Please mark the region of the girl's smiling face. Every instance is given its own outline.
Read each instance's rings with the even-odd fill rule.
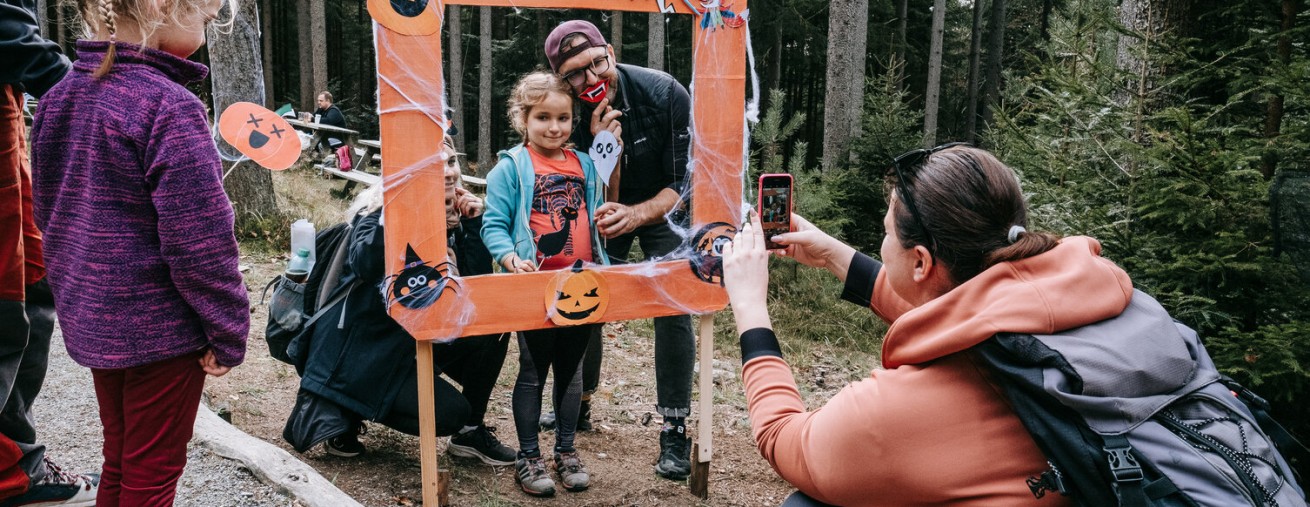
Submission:
[[[553,91],[548,93],[542,102],[531,107],[527,113],[526,129],[528,145],[544,155],[556,156],[568,141],[571,134],[573,115],[572,98],[562,93]]]

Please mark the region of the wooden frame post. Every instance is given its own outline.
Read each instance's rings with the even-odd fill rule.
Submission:
[[[698,339],[699,387],[699,403],[700,413],[697,428],[696,442],[692,445],[691,470],[688,485],[692,493],[703,499],[707,499],[710,465],[713,452],[712,442],[713,424],[713,376],[714,322],[715,313],[700,315]]]

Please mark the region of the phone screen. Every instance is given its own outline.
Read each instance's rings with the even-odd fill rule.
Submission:
[[[768,249],[781,249],[785,246],[776,244],[768,239],[775,235],[790,232],[791,228],[790,216],[792,209],[793,190],[791,177],[787,175],[763,175],[760,180],[759,203],[759,213]]]

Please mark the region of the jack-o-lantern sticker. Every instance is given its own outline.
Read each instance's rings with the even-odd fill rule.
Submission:
[[[439,29],[441,22],[441,14],[437,11],[441,6],[440,1],[426,0],[368,0],[367,5],[370,16],[380,24],[390,30],[404,35],[417,36],[431,35]],[[430,8],[430,4],[435,4]]]
[[[222,114],[219,120],[219,132],[224,140],[243,154],[259,165],[272,170],[283,170],[294,164],[301,154],[301,140],[289,123],[275,113],[259,105],[248,102],[237,102],[228,107]]]
[[[703,227],[694,235],[689,260],[690,267],[699,279],[708,283],[723,285],[722,254],[722,249],[725,244],[730,243],[737,232],[737,228],[727,223],[721,222],[713,222]]]
[[[545,298],[548,316],[556,325],[565,326],[588,324],[600,321],[604,315],[610,299],[610,293],[605,278],[599,272],[583,268],[583,262],[579,260],[569,269],[560,271],[546,287]]]

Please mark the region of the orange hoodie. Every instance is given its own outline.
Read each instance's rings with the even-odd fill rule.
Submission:
[[[885,337],[882,354],[883,366],[867,379],[849,384],[819,409],[807,412],[771,331],[754,329],[742,334],[743,375],[753,432],[760,452],[783,478],[817,500],[838,505],[984,505],[988,506],[1067,505],[1067,499],[1054,493],[1036,500],[1024,481],[1048,469],[1044,458],[1016,416],[966,350],[1000,331],[1046,335],[1118,316],[1131,301],[1132,284],[1124,270],[1099,256],[1100,244],[1089,237],[1071,237],[1049,252],[1031,258],[996,265],[946,294],[915,309],[892,293],[877,262],[859,253],[853,261],[844,297],[869,303],[872,309],[892,324]]]

